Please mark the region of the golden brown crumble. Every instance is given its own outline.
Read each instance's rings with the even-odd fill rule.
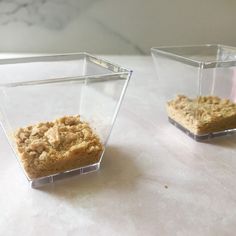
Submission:
[[[236,128],[236,104],[231,101],[227,99],[222,99],[216,96],[200,96],[194,99],[189,98],[183,95],[179,95],[174,99],[167,103],[167,108],[168,116],[177,122],[190,131],[195,134],[203,134],[220,131],[228,129]]]
[[[20,128],[15,135],[16,143],[19,154],[20,160],[29,178],[33,179],[84,166],[98,162],[104,148],[99,138],[90,127],[89,124],[80,120],[80,116],[66,116],[50,122],[41,123],[23,128]]]

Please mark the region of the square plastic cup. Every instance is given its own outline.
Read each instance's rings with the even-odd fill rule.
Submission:
[[[163,105],[166,106],[169,119],[169,121],[182,130],[191,137],[199,141],[235,133],[236,129],[236,109],[235,105],[236,97],[236,48],[228,46],[207,44],[205,45],[183,46],[155,47],[151,49],[151,52],[158,76],[161,96],[164,100]]]
[[[1,124],[18,161],[24,172],[32,187],[38,187],[46,183],[50,183],[68,176],[91,172],[99,169],[103,154],[110,134],[132,73],[131,71],[102,59],[91,55],[87,53],[77,53],[75,54],[54,55],[11,59],[4,59],[0,60],[0,112]],[[26,168],[21,159],[14,135],[16,131],[22,128],[36,125],[40,123],[51,122],[54,120],[66,116],[79,116],[82,121],[87,123],[99,139],[103,147],[103,151],[99,155],[96,160],[83,166],[79,165],[75,168],[69,167],[62,170],[59,168],[58,172],[53,171],[47,175],[34,178],[30,177]]]

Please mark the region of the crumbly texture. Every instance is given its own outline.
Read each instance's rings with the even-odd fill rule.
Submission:
[[[41,123],[23,128],[21,128],[16,132],[15,137],[20,160],[29,178],[33,179],[81,167],[98,162],[104,148],[98,136],[94,133],[89,124],[80,120],[80,116],[66,116],[51,122]]]
[[[222,99],[218,97],[214,96],[200,96],[194,99],[189,98],[183,95],[179,95],[174,99],[167,103],[167,108],[168,116],[175,121],[187,129],[191,132],[195,134],[200,135],[221,131],[229,129],[236,128],[236,104],[231,101],[227,99]]]

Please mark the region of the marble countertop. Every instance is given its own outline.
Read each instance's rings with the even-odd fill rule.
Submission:
[[[147,56],[105,56],[105,58],[134,70],[125,98],[119,113],[106,150],[101,169],[97,172],[75,177],[57,182],[40,189],[31,189],[16,161],[2,130],[0,130],[0,155],[1,159],[0,172],[0,235],[46,235],[97,235],[191,235],[234,235],[236,231],[236,180],[236,137],[221,138],[205,143],[196,142],[167,122],[165,113],[159,108],[161,100],[156,76],[151,58]]]

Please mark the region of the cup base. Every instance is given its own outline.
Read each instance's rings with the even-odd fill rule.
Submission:
[[[48,176],[32,180],[29,180],[31,188],[39,188],[46,184],[52,183],[57,181],[59,180],[66,179],[66,178],[78,175],[85,174],[96,171],[100,169],[100,162],[95,164],[94,164],[83,167],[82,167],[64,172],[53,175]]]

